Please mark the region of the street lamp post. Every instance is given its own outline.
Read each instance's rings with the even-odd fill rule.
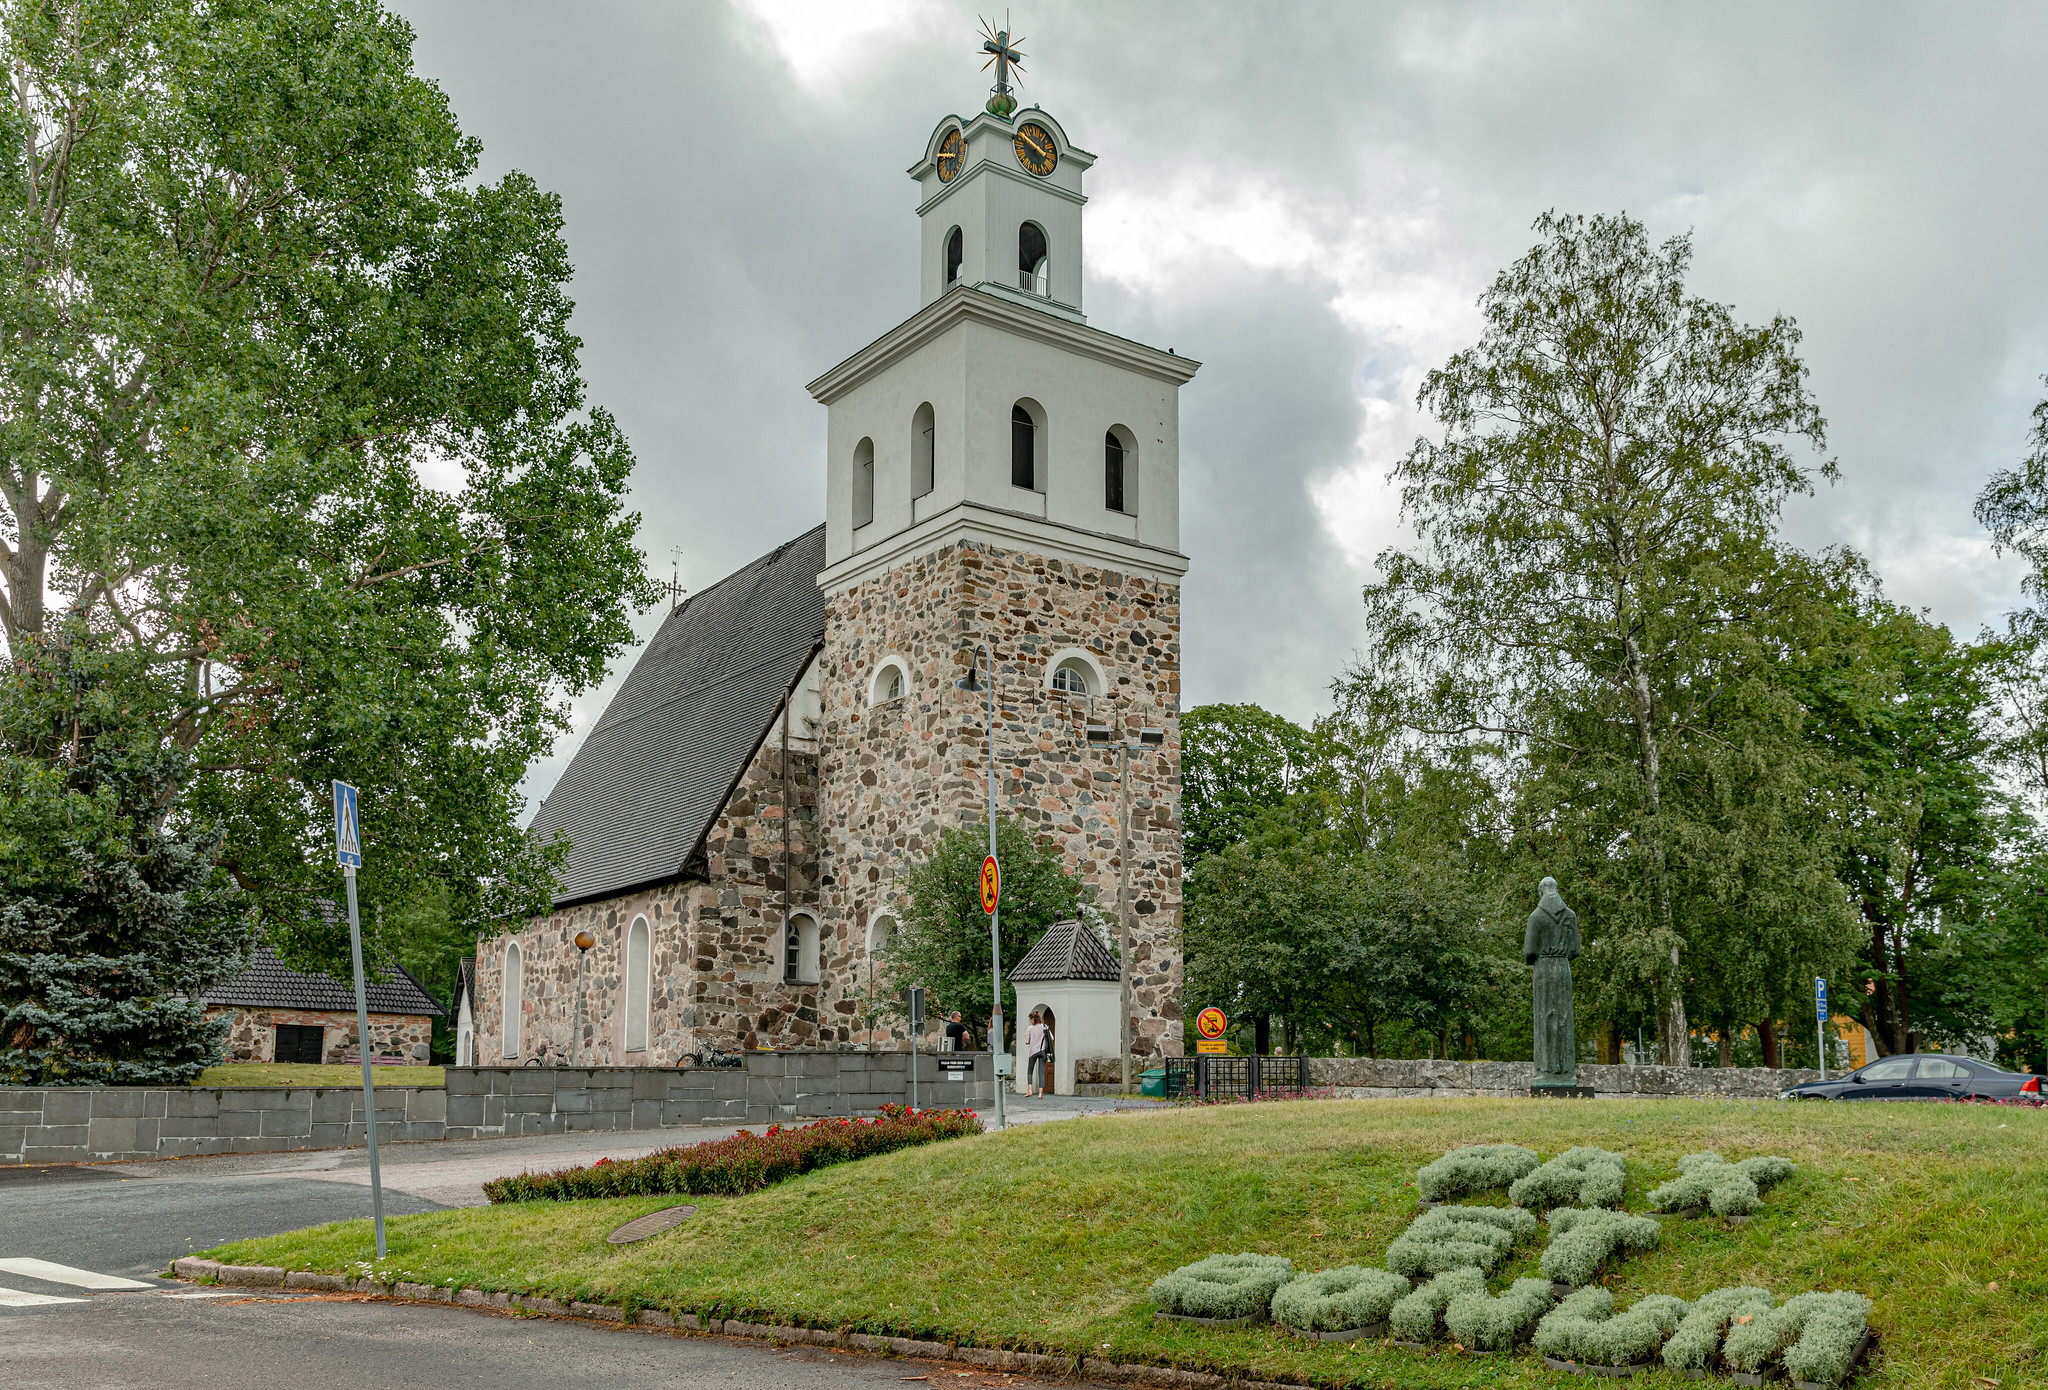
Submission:
[[[1000,903],[990,914],[993,996],[990,1045],[994,1087],[994,1119],[997,1130],[1005,1127],[1004,1081],[1000,1065],[1004,1044],[1004,1019],[1001,996],[1000,940],[999,922]],[[986,645],[978,643],[967,676],[955,684],[971,694],[978,689],[977,674],[985,657],[988,665],[987,692],[987,810],[989,837],[988,855],[996,857],[995,709],[992,653]]]
[[[580,1066],[581,1017],[585,968],[587,953],[595,944],[595,936],[586,929],[575,934],[574,943],[579,952],[579,965],[574,1018],[572,1022],[572,1043],[571,1066]]]
[[[1120,742],[1120,808],[1118,912],[1119,928],[1121,1079],[1123,1093],[1128,1097],[1132,1084],[1132,991],[1131,962],[1134,946],[1129,914],[1130,820],[1129,761],[1133,751],[1141,753],[1164,744],[1165,730],[1159,726],[1144,726],[1139,731],[1139,743]],[[1112,726],[1089,724],[1086,737],[1091,744],[1106,745],[1117,740]]]

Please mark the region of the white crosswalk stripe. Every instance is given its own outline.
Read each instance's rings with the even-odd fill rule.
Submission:
[[[91,1290],[146,1290],[161,1287],[151,1283],[84,1270],[36,1258],[13,1257],[0,1259],[0,1272],[11,1273],[46,1282]]]
[[[28,1307],[55,1304],[78,1303],[86,1300],[74,1297],[64,1297],[22,1292],[0,1288],[0,1307]]]

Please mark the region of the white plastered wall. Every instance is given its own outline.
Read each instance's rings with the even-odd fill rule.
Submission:
[[[1052,1091],[1063,1096],[1075,1094],[1076,1059],[1083,1057],[1112,1057],[1121,1055],[1121,1033],[1117,1022],[1121,989],[1116,981],[1067,981],[1015,982],[1019,1039],[1034,1007],[1049,1006],[1054,1016],[1055,1048]],[[1029,1093],[1027,1059],[1022,1054],[1020,1040],[1015,1088],[1020,1093]]]

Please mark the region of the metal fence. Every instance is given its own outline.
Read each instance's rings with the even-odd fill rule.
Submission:
[[[1305,1058],[1298,1056],[1202,1056],[1166,1059],[1165,1089],[1168,1097],[1193,1096],[1212,1098],[1231,1096],[1249,1099],[1261,1093],[1299,1094],[1306,1088]]]

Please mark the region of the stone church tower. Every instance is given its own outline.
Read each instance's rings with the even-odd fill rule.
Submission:
[[[985,696],[958,687],[978,656],[994,674],[997,810],[1052,846],[1113,911],[1119,872],[1117,752],[1088,743],[1088,725],[1110,725],[1120,742],[1148,725],[1165,729],[1164,745],[1131,760],[1134,1047],[1141,1057],[1181,1053],[1180,582],[1189,562],[1178,550],[1178,390],[1199,364],[1091,327],[1082,311],[1083,179],[1093,160],[1048,112],[1016,108],[1002,84],[984,113],[941,120],[909,174],[918,187],[920,309],[809,385],[828,412],[824,524],[695,596],[668,617],[539,810],[532,833],[570,842],[554,913],[478,946],[477,1058],[667,1066],[706,1048],[902,1046],[875,1009],[889,940],[902,913],[904,872],[927,855],[942,830],[983,820],[990,741]]]

